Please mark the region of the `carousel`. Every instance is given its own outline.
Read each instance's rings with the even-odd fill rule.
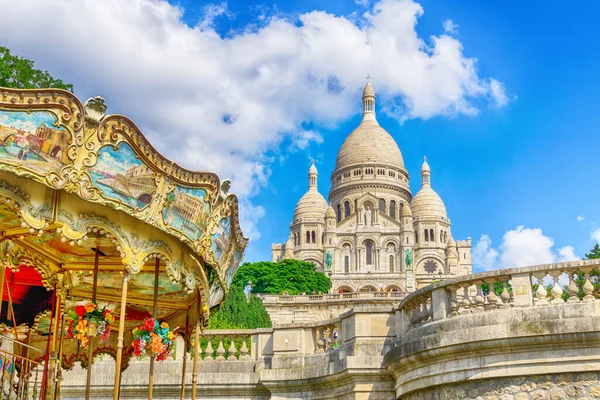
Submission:
[[[237,198],[228,192],[229,180],[220,181],[214,173],[189,171],[164,158],[153,148],[133,122],[121,115],[107,115],[103,98],[92,98],[82,104],[72,93],[56,89],[22,90],[0,88],[0,399],[59,399],[62,374],[79,362],[87,370],[85,399],[93,397],[90,383],[96,357],[106,354],[114,358],[114,400],[119,398],[121,376],[132,357],[149,362],[148,399],[153,397],[154,364],[171,357],[178,337],[184,338],[185,354],[193,354],[188,364],[184,356],[181,386],[181,400],[191,387],[191,397],[195,400],[198,365],[198,338],[211,313],[222,303],[247,243],[239,227]],[[192,382],[185,382],[186,368],[192,368]]]

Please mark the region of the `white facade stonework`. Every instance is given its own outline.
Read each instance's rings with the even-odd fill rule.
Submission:
[[[274,262],[287,258],[295,258],[313,263],[318,269],[331,275],[333,292],[397,290],[409,293],[434,281],[472,273],[471,239],[455,241],[451,233],[451,226],[443,201],[432,188],[430,167],[425,160],[421,169],[421,188],[413,198],[409,185],[409,179],[400,149],[392,137],[377,122],[375,112],[375,93],[368,82],[363,91],[363,119],[357,128],[348,136],[338,153],[335,168],[331,176],[331,189],[329,195],[329,204],[319,192],[317,184],[318,172],[313,163],[309,171],[309,187],[296,206],[288,240],[285,244],[272,244],[272,258]],[[328,269],[327,254],[331,257],[331,265]]]

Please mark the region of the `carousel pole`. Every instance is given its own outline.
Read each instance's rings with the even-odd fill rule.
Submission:
[[[55,399],[61,399],[60,392],[60,385],[62,378],[62,364],[63,342],[64,337],[65,319],[65,314],[62,314],[62,318],[60,332],[60,338],[58,352],[57,374],[56,378],[55,391]]]
[[[197,298],[196,323],[194,335],[194,360],[193,364],[192,385],[192,400],[196,400],[198,362],[200,350],[199,342],[200,320],[199,316],[201,307],[200,300],[200,295],[198,290]]]
[[[57,285],[55,285],[55,313],[53,319],[53,323],[48,329],[52,329],[52,338],[50,354],[50,358],[49,377],[52,377],[52,380],[50,380],[49,385],[50,390],[46,391],[46,399],[53,399],[53,389],[55,386],[55,372],[57,355],[56,354],[56,337],[58,333],[59,325],[61,321],[61,303],[62,298],[59,294]]]
[[[91,385],[91,372],[93,361],[93,337],[90,337],[88,345],[88,356],[87,358],[88,362],[87,369],[86,388],[86,392],[85,399],[88,400],[90,399]],[[97,288],[98,280],[99,258],[99,254],[100,250],[99,246],[96,246],[94,263],[93,278],[92,299],[92,303],[96,303]]]
[[[51,328],[52,326],[56,303],[56,290],[54,290],[54,295],[52,298],[52,304],[49,325],[49,329],[47,342],[46,347],[45,361],[42,378],[41,396],[39,397],[44,400],[46,397],[48,382],[48,374],[49,358],[51,339]],[[9,293],[9,300],[10,298],[10,291]]]
[[[126,304],[129,275],[126,269],[123,274],[122,291],[119,320],[119,328],[117,342],[117,351],[114,387],[113,400],[118,400],[119,398],[121,382],[121,371],[123,352],[124,333],[126,313]]]
[[[160,262],[160,258],[157,254],[155,265],[154,283],[153,304],[153,312],[152,316],[155,320],[157,317],[157,310],[158,288],[159,282]],[[152,355],[150,360],[149,381],[149,386],[148,399],[152,400],[153,396],[154,371],[155,357],[156,355]]]
[[[185,400],[186,373],[186,364],[188,356],[189,347],[188,345],[189,339],[188,335],[189,319],[189,307],[186,312],[186,319],[184,331],[185,336],[186,340],[184,342],[184,353],[183,357],[182,378],[181,391],[180,400]]]

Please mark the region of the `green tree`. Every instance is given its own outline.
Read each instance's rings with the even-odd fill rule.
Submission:
[[[11,54],[8,48],[0,46],[0,86],[4,87],[28,89],[37,88],[59,88],[68,90],[73,92],[73,85],[64,83],[61,79],[57,79],[53,77],[47,72],[34,68],[34,62],[28,59],[16,56]]]
[[[298,260],[290,259],[286,259],[276,263],[266,261],[242,264],[234,277],[233,283],[241,287],[245,286],[249,280],[253,285],[252,292],[256,293],[275,294],[281,294],[287,291],[290,295],[299,294],[303,292],[310,293],[314,291],[317,293],[327,293],[331,287],[331,283],[329,279],[324,273],[316,272],[313,264]]]
[[[255,296],[251,296],[249,301],[248,301],[241,287],[232,283],[227,297],[220,310],[210,317],[207,329],[246,329],[267,328],[273,326],[270,318],[263,304],[261,299]]]
[[[590,250],[590,253],[585,254],[585,259],[600,259],[600,246],[597,242],[594,247]]]

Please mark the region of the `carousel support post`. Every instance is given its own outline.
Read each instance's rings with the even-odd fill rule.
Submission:
[[[198,369],[198,362],[200,350],[199,340],[200,326],[200,312],[201,306],[200,297],[200,293],[198,290],[197,306],[196,323],[194,335],[194,360],[193,364],[192,385],[192,400],[196,400],[197,381]]]
[[[119,400],[121,381],[121,370],[123,354],[124,330],[125,326],[126,310],[127,293],[129,277],[127,270],[125,270],[123,274],[122,291],[119,319],[119,328],[117,342],[117,353],[115,369],[115,378],[114,385],[113,400]]]
[[[160,262],[160,258],[157,254],[155,265],[154,283],[153,304],[153,312],[152,316],[155,320],[157,317],[157,310],[158,288],[159,282]],[[155,355],[152,355],[150,360],[149,381],[149,386],[148,399],[152,400],[153,396],[154,370],[155,359]]]
[[[88,355],[87,359],[88,363],[87,367],[86,392],[85,399],[88,400],[90,399],[91,385],[91,373],[93,362],[93,337],[90,337],[88,344]],[[97,288],[98,280],[99,258],[100,249],[99,246],[96,246],[94,263],[93,278],[92,299],[92,303],[96,303]]]
[[[189,340],[188,334],[189,320],[189,307],[186,313],[186,320],[185,324],[184,333],[186,339],[184,342],[183,367],[182,365],[182,378],[181,391],[180,400],[185,400],[186,373],[186,365],[188,356],[189,348],[188,344]]]
[[[63,342],[64,337],[65,319],[65,314],[62,314],[62,318],[60,332],[60,338],[58,352],[57,372],[56,376],[55,393],[55,399],[61,399],[60,392],[60,385],[62,378],[62,364]]]
[[[42,376],[41,399],[46,399],[48,382],[48,376],[49,358],[51,339],[51,327],[52,327],[56,303],[56,289],[52,298],[52,305],[49,324],[49,329],[47,342],[46,346],[46,350],[44,367]],[[9,299],[10,297],[10,291],[9,293]]]
[[[50,353],[49,379],[48,386],[49,390],[47,390],[46,395],[46,399],[54,399],[54,393],[56,372],[56,361],[57,357],[56,350],[56,338],[58,334],[59,325],[61,321],[61,303],[62,298],[59,292],[58,286],[55,284],[55,313],[53,319],[53,324],[48,328],[52,330],[52,339]]]

